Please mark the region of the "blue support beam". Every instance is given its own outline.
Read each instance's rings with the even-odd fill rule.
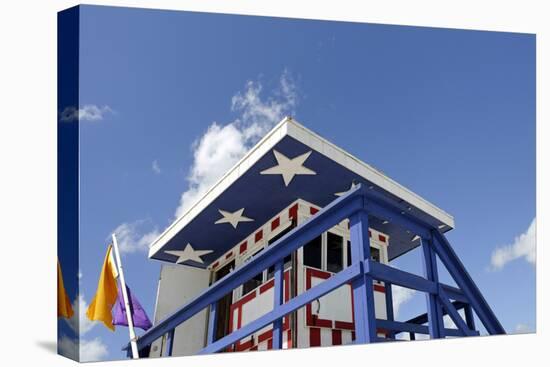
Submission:
[[[281,260],[275,264],[274,277],[274,310],[284,303],[283,293],[284,289],[284,264],[283,260]],[[283,318],[274,321],[273,326],[273,340],[272,349],[282,349],[283,331]]]
[[[474,330],[470,330],[465,322],[460,315],[456,309],[451,303],[448,298],[448,296],[444,290],[440,287],[438,296],[438,300],[445,309],[458,329],[462,332],[464,336],[475,336],[476,334]]]
[[[473,311],[471,306],[470,305],[466,305],[464,308],[464,312],[467,325],[468,325],[469,329],[474,330],[475,330],[475,323]]]
[[[464,294],[475,311],[488,332],[493,335],[506,333],[504,329],[498,320],[483,296],[481,292],[477,287],[453,249],[444,236],[438,230],[432,230],[434,241],[432,242],[435,250],[440,259]]]
[[[386,319],[389,321],[394,321],[393,297],[392,286],[390,282],[385,282],[384,287],[385,285],[385,292],[386,314]],[[388,336],[390,339],[394,339],[395,335],[394,331],[390,330]]]
[[[422,334],[429,335],[429,330],[428,326],[412,323],[392,321],[381,319],[376,320],[378,327],[393,331],[399,333],[406,332],[410,334]],[[446,328],[444,330],[446,335],[459,337],[463,335],[461,331],[457,329]],[[411,340],[415,340],[412,337]],[[477,333],[474,335],[478,335]]]
[[[212,344],[215,340],[218,315],[218,305],[217,307],[218,302],[214,302],[210,304],[209,311],[208,327],[207,334],[207,345]]]
[[[166,338],[165,356],[172,356],[173,352],[174,338],[175,333],[175,329],[173,329],[167,333]]]
[[[240,340],[294,311],[306,305],[349,282],[364,274],[363,268],[361,263],[357,264],[353,264],[349,267],[341,271],[330,278],[317,285],[305,292],[295,297],[273,310],[238,329],[232,333],[221,338],[215,342],[201,350],[198,354],[204,354],[215,353]]]
[[[422,277],[400,270],[384,264],[368,260],[365,264],[366,272],[372,276],[375,279],[420,291],[435,294],[437,293],[437,284]]]
[[[354,317],[355,323],[356,343],[371,343],[377,340],[374,304],[373,281],[371,276],[367,274],[363,274],[352,282],[354,305]],[[370,259],[370,244],[368,222],[368,214],[364,211],[359,211],[350,217],[351,260],[353,264],[360,264],[366,259]]]
[[[443,322],[443,316],[440,304],[437,299],[437,295],[433,293],[427,293],[426,296],[430,334],[430,338],[435,339],[445,337]],[[437,284],[439,282],[438,278],[437,265],[435,254],[431,245],[431,241],[429,239],[421,238],[421,244],[423,255],[424,275],[428,280]]]

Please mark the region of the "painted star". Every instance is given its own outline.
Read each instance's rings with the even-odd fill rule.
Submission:
[[[204,263],[201,257],[214,251],[211,250],[196,250],[188,243],[183,251],[179,250],[169,251],[164,251],[165,253],[179,257],[176,263],[179,264],[191,260],[200,263]]]
[[[253,219],[243,216],[244,208],[242,208],[234,212],[230,212],[222,210],[218,210],[219,212],[223,217],[216,221],[215,224],[228,223],[229,223],[236,229],[238,224],[241,222],[249,222],[254,221]]]
[[[352,185],[351,183],[350,187],[347,191],[335,193],[334,195],[339,197],[342,196],[350,191],[356,187],[357,185],[356,183],[352,182]]]
[[[312,152],[310,151],[291,159],[287,157],[275,150],[273,150],[276,159],[278,164],[259,173],[266,175],[278,174],[282,175],[285,185],[288,186],[292,180],[296,175],[314,175],[317,173],[310,169],[303,166],[304,163]]]

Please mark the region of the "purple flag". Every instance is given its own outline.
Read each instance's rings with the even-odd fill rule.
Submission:
[[[140,328],[144,330],[148,330],[152,325],[145,311],[142,307],[137,299],[130,290],[130,289],[127,285],[126,288],[129,300],[132,318],[134,326]],[[128,326],[126,311],[124,300],[122,293],[122,288],[119,282],[117,300],[114,307],[113,324],[114,325]]]

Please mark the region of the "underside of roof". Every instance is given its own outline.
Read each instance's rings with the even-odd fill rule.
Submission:
[[[290,118],[286,118],[277,125],[184,214],[173,223],[150,245],[149,258],[175,263],[180,262],[191,266],[205,267],[265,223],[272,217],[298,198],[323,207],[338,197],[334,194],[348,191],[353,183],[360,183],[394,200],[403,210],[429,223],[445,232],[455,227],[453,217],[375,169],[312,132]],[[390,235],[389,256],[391,260],[419,245],[419,241],[414,239],[414,234],[377,218],[371,218],[369,224],[375,229]],[[185,251],[185,259],[180,256]]]

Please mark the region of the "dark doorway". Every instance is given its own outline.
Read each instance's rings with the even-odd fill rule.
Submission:
[[[230,307],[232,303],[232,292],[230,292],[220,299],[218,303],[217,314],[218,315],[217,320],[215,340],[217,340],[222,337],[228,334],[229,330],[229,323]],[[226,275],[233,269],[235,265],[235,261],[234,260],[224,266],[214,273],[214,283]]]

